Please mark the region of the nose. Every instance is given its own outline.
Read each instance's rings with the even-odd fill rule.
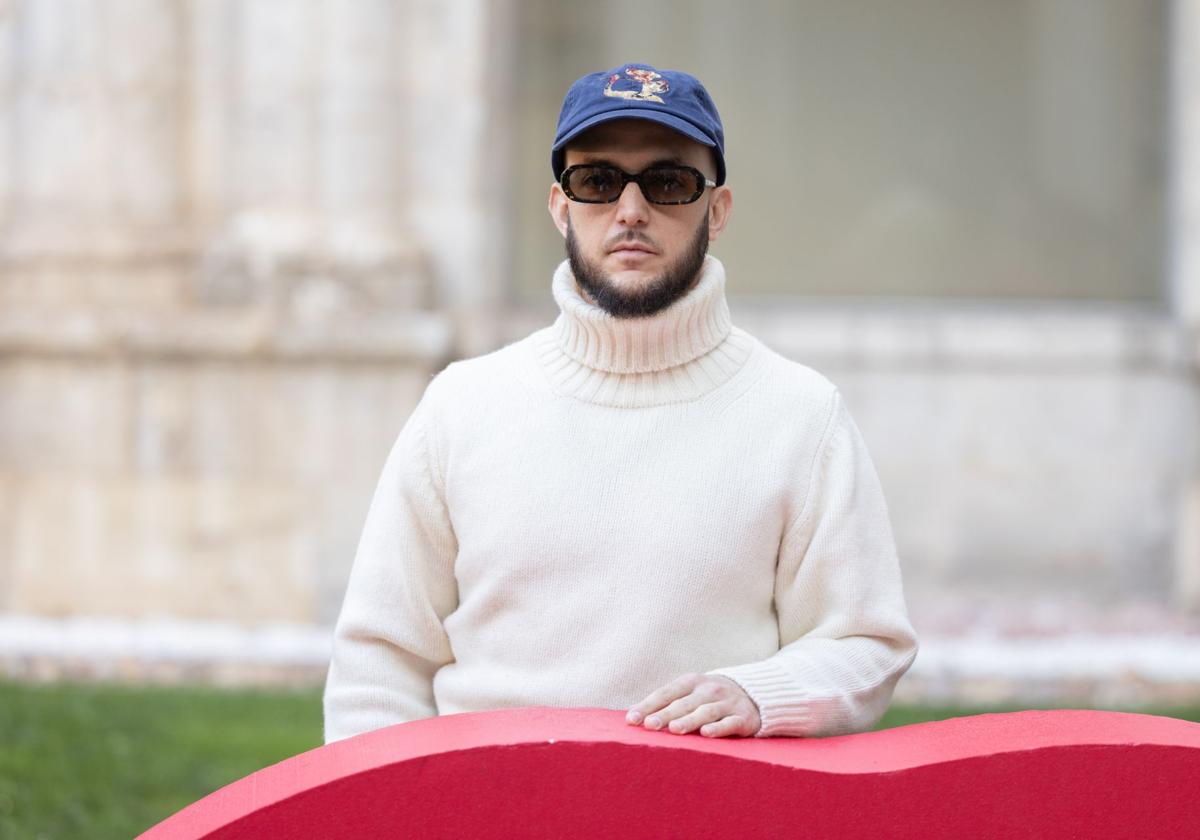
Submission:
[[[635,182],[629,182],[625,186],[617,202],[617,220],[621,225],[630,226],[645,225],[648,221],[650,207],[641,190],[640,186]]]

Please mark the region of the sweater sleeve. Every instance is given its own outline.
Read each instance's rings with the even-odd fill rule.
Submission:
[[[388,725],[437,715],[431,682],[436,671],[454,658],[442,621],[457,605],[458,594],[453,568],[458,546],[448,515],[435,458],[432,454],[428,390],[400,433],[386,461],[369,509],[350,575],[343,606],[335,628],[332,657],[324,694],[325,739],[327,743]]]
[[[736,680],[758,706],[762,725],[756,736],[822,736],[866,731],[875,725],[886,709],[897,681],[916,657],[917,641],[907,616],[898,561],[881,486],[861,436],[836,390],[824,437],[816,454],[807,493],[800,509],[782,537],[776,570],[774,603],[779,626],[781,650],[765,660],[710,671]]]

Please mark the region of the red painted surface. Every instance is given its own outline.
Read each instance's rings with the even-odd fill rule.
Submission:
[[[1200,838],[1200,724],[1153,716],[1093,711],[1033,711],[959,718],[856,735],[817,739],[715,739],[650,731],[625,725],[621,711],[535,708],[446,716],[394,726],[307,752],[257,772],[202,799],[141,835],[143,840],[435,837],[781,837],[896,838],[975,837]]]

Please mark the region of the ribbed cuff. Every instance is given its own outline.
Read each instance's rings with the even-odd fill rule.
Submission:
[[[725,676],[737,682],[746,692],[758,708],[762,726],[754,737],[792,736],[804,736],[813,730],[812,710],[807,694],[796,686],[794,677],[771,658],[761,661],[738,666],[713,670],[707,673]]]

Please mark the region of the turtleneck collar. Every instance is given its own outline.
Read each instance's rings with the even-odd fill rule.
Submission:
[[[691,401],[709,393],[743,369],[755,344],[751,336],[733,326],[725,294],[725,271],[720,261],[710,255],[706,257],[696,284],[681,298],[659,313],[643,318],[616,318],[584,298],[566,261],[554,273],[552,291],[561,311],[554,324],[532,336],[539,360],[555,392],[596,404],[621,407],[639,407]]]
[[[733,325],[725,296],[725,273],[722,264],[713,256],[706,256],[697,283],[681,298],[665,309],[651,316],[635,318],[617,318],[584,298],[566,260],[559,266],[553,278],[553,295],[561,310],[553,328],[564,354],[585,366],[610,373],[644,373],[665,370],[691,361],[711,351],[727,338]]]

